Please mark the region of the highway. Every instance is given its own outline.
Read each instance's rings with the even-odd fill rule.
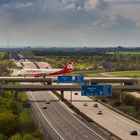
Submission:
[[[42,128],[46,138],[47,139],[52,140],[50,139],[58,140],[56,139],[67,140],[102,140],[106,139],[102,137],[101,134],[98,133],[93,130],[95,129],[90,128],[88,123],[78,119],[75,115],[60,102],[56,101],[57,102],[51,102],[51,103],[47,105],[47,109],[42,109],[42,106],[46,103],[42,102],[32,102],[32,108],[33,112],[36,117],[41,128]],[[56,97],[53,96],[51,92],[47,91],[42,91],[43,92],[36,91],[38,92],[27,92],[27,98],[30,100],[35,100],[33,101],[40,100],[56,100]]]
[[[25,61],[27,62],[22,62],[22,64],[23,64],[25,69],[29,69],[27,68],[32,69],[36,69],[36,67],[34,63],[27,60]]]
[[[40,69],[52,68],[51,67],[47,62],[36,62]]]
[[[140,138],[140,124],[137,123],[115,112],[99,103],[95,102],[93,100],[86,96],[81,96],[81,93],[79,91],[75,91],[79,94],[78,95],[74,95],[75,92],[73,90],[72,95],[72,100],[73,100],[72,104],[78,108],[81,111],[87,115],[101,125],[107,129],[120,137],[125,140],[139,140]],[[66,91],[65,93],[64,91],[64,98],[68,99],[71,103],[71,93],[70,91]],[[138,130],[139,136],[131,136],[129,132],[133,129],[134,129]],[[102,109],[103,115],[97,115],[97,112]],[[95,108],[92,106],[96,103],[97,103],[99,107],[97,108]],[[87,103],[87,106],[83,106],[84,103]]]
[[[32,108],[38,119],[38,115],[42,114],[42,118],[41,115],[39,120],[42,126],[47,129],[48,125],[51,127],[52,131],[54,131],[57,135],[57,139],[72,140],[103,140],[104,138],[98,134],[88,126],[88,123],[82,121],[75,117],[75,115],[63,106],[60,102],[56,101],[57,102],[52,102],[49,104],[47,104],[47,109],[42,109],[42,106],[46,103],[42,102],[36,102],[32,103]],[[45,100],[43,99],[50,100],[56,100],[56,99],[52,93],[48,92],[46,95],[45,91],[41,91],[43,92],[28,92],[27,95],[28,99],[36,101],[37,100]],[[51,135],[52,140],[53,139],[56,139],[56,135]]]

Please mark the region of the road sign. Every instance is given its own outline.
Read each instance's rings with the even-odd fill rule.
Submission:
[[[72,76],[58,76],[58,83],[72,83]]]
[[[84,96],[112,96],[112,86],[110,85],[83,85],[82,88],[81,95]]]
[[[75,76],[75,83],[79,83],[80,84],[84,83],[84,77],[82,76]]]

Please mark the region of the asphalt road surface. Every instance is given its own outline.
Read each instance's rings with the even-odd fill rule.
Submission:
[[[93,100],[86,96],[81,96],[81,92],[78,91],[77,90],[78,95],[73,94],[77,91],[72,92],[72,100],[73,100],[72,104],[78,108],[81,111],[94,120],[105,128],[112,132],[118,136],[125,140],[140,140],[140,124],[137,123],[121,115],[97,102],[95,102]],[[71,93],[69,90],[68,92],[64,92],[64,98],[65,98],[71,101]],[[137,130],[139,135],[138,136],[134,136],[130,135],[130,130]],[[103,115],[98,115],[97,113],[100,109],[103,113]],[[98,104],[98,108],[93,107],[93,105],[96,103]],[[87,103],[87,106],[83,106],[84,103]]]
[[[50,133],[46,135],[52,139],[73,140],[103,140],[104,138],[98,134],[88,126],[82,121],[77,118],[66,108],[59,102],[58,101],[54,101],[49,104],[45,104],[45,102],[33,102],[32,105],[32,109],[36,117],[39,121],[39,125],[40,123],[45,130],[46,128],[46,133]],[[52,100],[56,99],[53,94],[47,91],[45,93],[45,91],[43,92],[28,92],[27,95],[28,99],[36,101],[41,100]],[[47,109],[42,109],[43,104],[47,106]]]

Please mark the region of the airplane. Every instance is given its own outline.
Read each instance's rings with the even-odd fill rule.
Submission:
[[[24,76],[24,77],[28,76],[41,77],[45,78],[47,76],[51,76],[60,75],[68,73],[73,72],[73,61],[71,60],[70,59],[67,63],[66,67],[65,65],[63,69],[52,69],[48,68],[44,69],[23,69],[19,71],[17,75],[20,76]]]

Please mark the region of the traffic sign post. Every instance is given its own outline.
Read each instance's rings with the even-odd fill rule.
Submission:
[[[84,82],[84,77],[82,76],[75,76],[75,83],[83,84]]]
[[[58,83],[72,83],[72,76],[58,76]]]
[[[81,95],[84,96],[112,96],[112,86],[110,85],[83,85],[82,88]]]

